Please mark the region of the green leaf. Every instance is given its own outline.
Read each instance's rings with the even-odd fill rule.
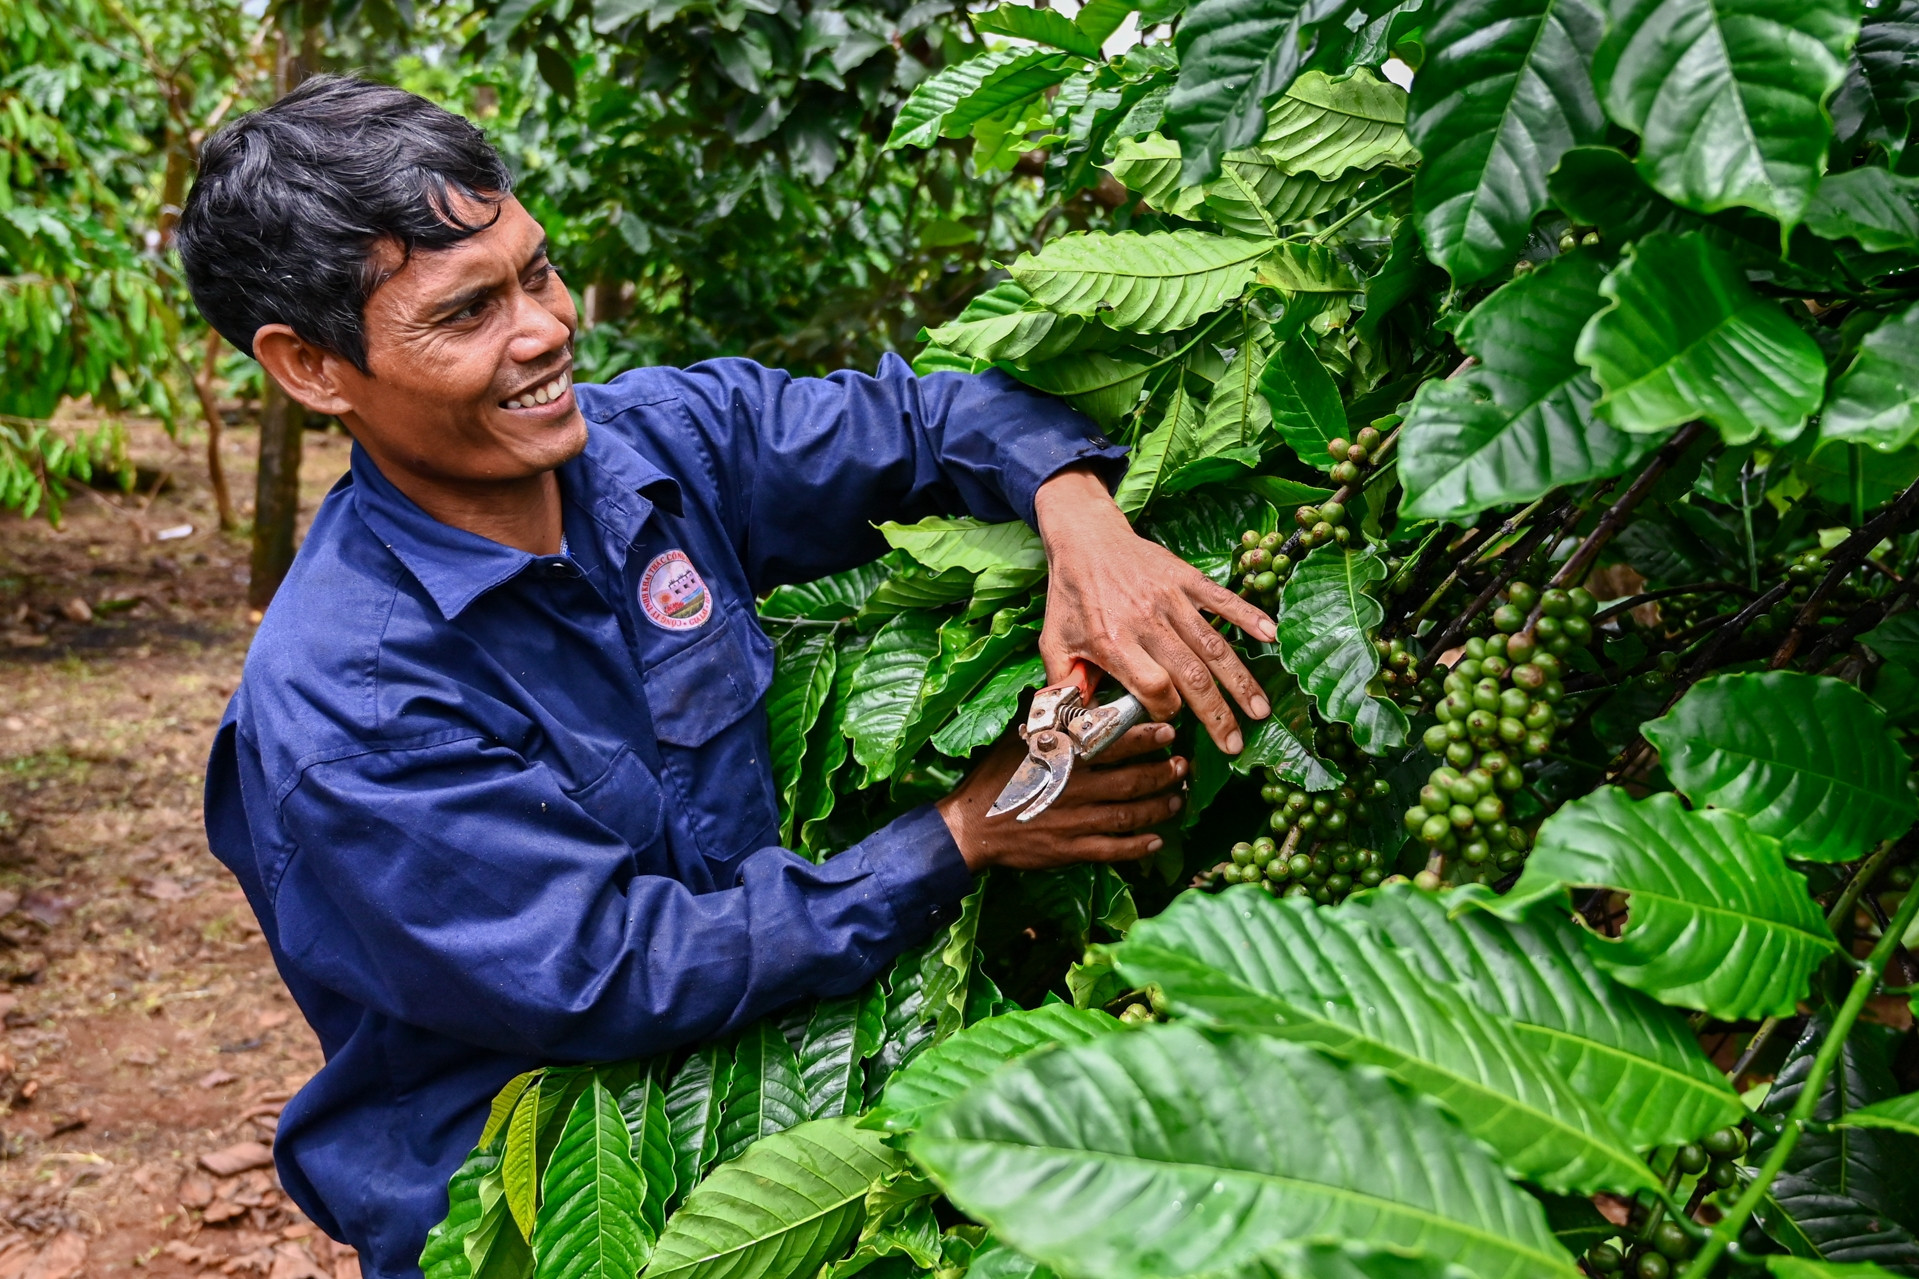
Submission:
[[[1322,470],[1332,466],[1327,449],[1330,440],[1348,435],[1348,421],[1338,388],[1306,339],[1296,336],[1282,343],[1261,369],[1258,388],[1271,409],[1271,422],[1302,462]]]
[[[1414,210],[1426,253],[1463,287],[1510,265],[1548,199],[1547,175],[1569,148],[1601,139],[1605,124],[1587,68],[1602,31],[1603,17],[1583,0],[1458,0],[1439,9],[1437,20],[1424,28],[1426,57],[1412,86],[1408,131],[1424,157],[1415,188]]]
[[[467,1271],[475,1279],[533,1279],[534,1261],[528,1242],[519,1229],[510,1212],[502,1176],[497,1172],[480,1177],[477,1187],[481,1213],[479,1223],[465,1239]]]
[[[1119,30],[1128,15],[1140,7],[1131,0],[1089,0],[1080,9],[1073,22],[1098,46]]]
[[[1009,267],[1012,276],[1042,304],[1061,313],[1098,316],[1112,327],[1143,333],[1155,333],[1183,329],[1239,297],[1251,281],[1256,262],[1274,246],[1271,241],[1230,238],[1190,230],[1142,234],[1130,231],[1110,234],[1072,233],[1051,241],[1036,254],[1023,254]]]
[[[1185,895],[1161,914],[1138,924],[1115,951],[1121,972],[1136,985],[1158,984],[1179,1015],[1192,1015],[1221,1030],[1257,1031],[1312,1043],[1351,1060],[1381,1067],[1409,1086],[1436,1098],[1514,1174],[1556,1191],[1611,1189],[1626,1192],[1655,1184],[1652,1175],[1601,1110],[1534,1054],[1507,1019],[1475,1005],[1454,989],[1428,980],[1361,920],[1345,912],[1320,911],[1309,898],[1276,900],[1257,888]]]
[[[1372,695],[1368,688],[1378,672],[1379,658],[1371,642],[1384,613],[1374,593],[1387,571],[1376,549],[1352,550],[1330,543],[1312,550],[1296,568],[1283,589],[1278,619],[1277,644],[1286,667],[1314,699],[1321,716],[1352,726],[1354,743],[1367,754],[1380,755],[1403,744],[1409,728],[1405,714],[1392,702]]]
[[[1919,1163],[1919,1137],[1903,1131],[1866,1127],[1823,1127],[1897,1095],[1890,1045],[1878,1027],[1855,1025],[1840,1048],[1810,1117],[1821,1126],[1805,1133],[1778,1171],[1759,1215],[1763,1228],[1794,1251],[1832,1262],[1875,1263],[1908,1274],[1919,1269],[1919,1244],[1908,1224],[1919,1220],[1919,1185],[1910,1174]],[[1816,1013],[1781,1065],[1759,1112],[1777,1124],[1800,1100],[1814,1058],[1829,1043],[1831,1013]],[[1773,1153],[1772,1134],[1756,1125],[1749,1161],[1757,1166]]]
[[[1770,1255],[1765,1258],[1768,1269],[1775,1279],[1897,1279],[1892,1272],[1872,1263],[1859,1263],[1845,1264],[1812,1260],[1789,1255]]]
[[[1570,1257],[1551,1237],[1538,1204],[1505,1180],[1483,1150],[1441,1114],[1374,1072],[1345,1067],[1306,1047],[1253,1035],[1214,1040],[1184,1027],[1155,1027],[1042,1053],[1013,1062],[961,1097],[909,1140],[909,1151],[960,1208],[1020,1251],[1072,1279],[1150,1279],[1227,1270],[1292,1241],[1347,1238],[1424,1253],[1480,1279],[1575,1276]]]
[[[1181,71],[1167,103],[1165,131],[1179,143],[1184,154],[1184,182],[1196,186],[1214,179],[1224,153],[1255,142],[1265,128],[1265,104],[1294,81],[1313,31],[1321,23],[1338,18],[1352,6],[1344,0],[1198,0],[1190,6],[1173,34]]]
[[[1910,1093],[1872,1104],[1845,1114],[1840,1122],[1847,1126],[1877,1128],[1919,1137],[1919,1093]]]
[[[1567,805],[1543,824],[1520,879],[1508,895],[1487,908],[1512,920],[1541,898],[1558,898],[1567,886],[1610,888],[1630,895],[1630,917],[1620,938],[1586,935],[1587,952],[1614,978],[1669,1004],[1703,1010],[1723,1020],[1791,1014],[1819,962],[1839,948],[1799,874],[1787,868],[1778,842],[1749,828],[1744,818],[1725,810],[1689,811],[1676,795],[1665,792],[1635,803],[1616,787],[1606,787]]]
[[[837,1256],[859,1227],[865,1195],[899,1166],[899,1157],[885,1145],[883,1135],[856,1129],[850,1116],[810,1121],[760,1141],[693,1190],[659,1241],[645,1279],[782,1279],[811,1275],[824,1262]]]
[[[631,1279],[647,1261],[653,1240],[641,1216],[644,1177],[631,1152],[627,1125],[613,1094],[593,1079],[574,1104],[544,1174],[542,1204],[532,1240],[537,1279]]]
[[[1858,638],[1887,661],[1908,667],[1919,668],[1919,613],[1907,611],[1888,618]]]
[[[1702,222],[1696,215],[1682,211],[1647,186],[1630,158],[1617,148],[1606,146],[1581,146],[1567,151],[1548,178],[1548,192],[1555,206],[1573,221],[1598,228],[1607,240],[1620,245],[1654,231],[1690,230]]]
[[[1868,445],[1887,453],[1903,449],[1919,434],[1919,302],[1866,334],[1852,363],[1837,381],[1820,419],[1821,439]]]
[[[1661,763],[1677,788],[1695,803],[1739,812],[1754,831],[1780,840],[1787,855],[1798,860],[1831,862],[1855,860],[1880,840],[1903,833],[1915,819],[1914,797],[1906,782],[1912,763],[1891,733],[1882,712],[1857,688],[1838,679],[1788,671],[1721,674],[1695,684],[1667,715],[1642,727],[1645,737],[1661,752]]]
[[[766,700],[772,767],[782,816],[781,838],[790,843],[796,820],[795,809],[809,737],[831,694],[837,659],[836,636],[830,628],[792,627],[777,642],[774,681]]]
[[[1334,78],[1317,69],[1302,73],[1268,111],[1266,129],[1256,150],[1289,174],[1313,174],[1328,181],[1338,179],[1352,170],[1369,171],[1388,165],[1410,168],[1419,157],[1406,135],[1407,92],[1360,66],[1347,75]]]
[[[1087,59],[1096,59],[1101,56],[1100,41],[1092,38],[1073,21],[1056,10],[1004,2],[996,8],[973,16],[973,24],[977,30],[1047,44]]]
[[[1180,181],[1182,156],[1179,145],[1156,131],[1144,138],[1121,138],[1114,146],[1112,160],[1104,166],[1122,183],[1156,209],[1181,216],[1190,216],[1203,196],[1203,188],[1183,186]]]
[[[470,1154],[448,1182],[448,1215],[429,1231],[420,1260],[425,1279],[470,1279],[472,1272],[466,1253],[467,1241],[481,1223],[482,1209],[479,1192],[479,1182],[490,1174],[496,1174],[501,1158],[500,1151],[484,1142]],[[519,1076],[515,1083],[528,1077]]]
[[[1013,721],[1018,712],[1021,694],[1027,689],[1039,687],[1045,683],[1044,659],[1037,655],[1001,669],[930,739],[934,747],[948,756],[965,757],[978,747],[997,740]]]
[[[933,734],[992,673],[1038,640],[1040,621],[1019,621],[1026,609],[1002,609],[984,629],[960,619],[948,621],[940,629],[940,653],[926,679],[899,748],[898,760],[910,760]]]
[[[909,146],[930,148],[939,137],[964,137],[976,123],[1065,80],[1080,63],[1068,55],[1042,49],[1012,48],[988,51],[941,70],[920,83],[898,110],[885,150]]]
[[[1596,255],[1583,251],[1565,255],[1500,288],[1469,312],[1455,339],[1478,363],[1458,376],[1423,383],[1405,423],[1399,447],[1399,476],[1404,488],[1401,511],[1408,517],[1460,520],[1489,508],[1531,501],[1562,485],[1621,474],[1659,443],[1659,437],[1628,435],[1593,415],[1600,388],[1573,355],[1582,328],[1603,302],[1599,290],[1606,269]]]
[[[735,1046],[729,1086],[719,1126],[717,1161],[730,1162],[757,1140],[795,1126],[808,1118],[809,1106],[796,1055],[775,1019],[763,1018],[742,1031]]]
[[[1073,346],[1089,323],[1083,317],[1063,316],[1033,303],[1025,288],[1008,279],[972,299],[953,321],[925,334],[932,341],[961,357],[1020,363],[1051,358]]]
[[[530,1241],[538,1204],[539,1174],[537,1147],[542,1091],[551,1091],[548,1078],[543,1074],[524,1089],[506,1125],[506,1136],[500,1171],[506,1207],[521,1237]]]
[[[900,763],[899,753],[939,648],[939,618],[918,610],[900,613],[879,630],[853,677],[843,720],[844,732],[852,739],[854,759],[866,769],[862,786],[890,778]]]
[[[794,618],[817,621],[845,620],[854,617],[888,576],[888,569],[882,562],[876,561],[808,583],[782,586],[769,594],[759,607],[760,616],[771,619]]]
[[[516,1076],[507,1082],[493,1100],[489,1110],[489,1115],[477,1145],[481,1148],[491,1147],[500,1133],[505,1127],[520,1097],[543,1073],[539,1068]]]
[[[1165,479],[1198,456],[1201,421],[1200,409],[1181,380],[1175,385],[1160,424],[1142,438],[1132,453],[1127,471],[1115,495],[1116,504],[1130,517],[1145,509],[1159,491]]]
[[[718,1153],[719,1123],[730,1081],[732,1057],[730,1048],[720,1043],[698,1047],[680,1068],[669,1086],[665,1101],[674,1152],[676,1199],[683,1199],[686,1191],[698,1183]]]
[[[982,877],[962,901],[959,914],[927,952],[922,986],[923,1016],[935,1022],[934,1041],[944,1038],[963,1026],[969,991],[977,959],[976,939],[988,881]]]
[[[1024,383],[1064,399],[1106,428],[1111,429],[1136,406],[1146,377],[1159,363],[1143,352],[1127,349],[1111,351],[1080,350],[1011,371]]]
[[[1881,119],[1886,123],[1889,132],[1906,132],[1912,123],[1911,107],[1919,101],[1919,67],[1912,58],[1912,49],[1919,44],[1919,0],[1886,0],[1868,9],[1852,54]]]
[[[1274,349],[1268,332],[1263,326],[1253,326],[1242,338],[1238,348],[1214,384],[1212,394],[1208,400],[1197,433],[1197,456],[1203,457],[1238,446],[1258,446],[1272,423],[1271,407],[1262,391],[1261,377]]]
[[[1311,714],[1311,700],[1291,674],[1268,658],[1254,662],[1272,709],[1268,718],[1254,723],[1246,732],[1244,749],[1230,760],[1230,771],[1245,776],[1255,768],[1270,768],[1278,778],[1311,793],[1336,789],[1345,779],[1343,772],[1319,759],[1314,750],[1314,730]],[[1261,670],[1260,661],[1270,663],[1276,670]]]
[[[1828,239],[1852,238],[1869,252],[1919,251],[1919,178],[1895,176],[1882,167],[1866,167],[1823,177],[1806,212],[1806,224],[1815,234]]]
[[[1509,921],[1463,906],[1491,901],[1491,893],[1480,885],[1462,888],[1443,898],[1399,883],[1353,897],[1339,909],[1388,938],[1410,970],[1456,985],[1476,1006],[1511,1019],[1516,1032],[1553,1074],[1612,1118],[1633,1148],[1678,1145],[1745,1117],[1740,1099],[1701,1049],[1685,1018],[1647,997],[1613,982],[1589,959],[1578,927],[1568,919]]]
[[[1642,137],[1637,166],[1653,188],[1681,205],[1706,214],[1741,205],[1769,213],[1789,229],[1803,214],[1824,165],[1831,128],[1824,106],[1843,79],[1845,59],[1859,29],[1858,11],[1845,0],[1617,0],[1611,7],[1611,22],[1592,64],[1607,114]]]
[[[978,1022],[927,1050],[889,1082],[878,1107],[861,1119],[861,1126],[896,1133],[914,1131],[956,1097],[1012,1060],[1042,1047],[1084,1042],[1122,1027],[1117,1018],[1103,1012],[1077,1009],[1064,1004],[1049,1004],[1035,1010],[1010,1013]]]
[[[888,521],[877,526],[890,545],[909,554],[921,564],[938,572],[957,568],[976,573],[996,568],[1045,568],[1046,558],[1038,534],[1021,521],[993,523],[970,517],[929,516],[910,526]]]
[[[1312,294],[1346,294],[1360,292],[1361,286],[1347,262],[1330,246],[1290,240],[1283,242],[1267,257],[1260,262],[1257,276],[1258,282],[1289,295]],[[1313,311],[1304,309],[1309,318]]]
[[[1355,171],[1333,180],[1323,180],[1313,175],[1289,173],[1278,160],[1257,147],[1229,151],[1222,160],[1220,177],[1202,188],[1185,188],[1202,194],[1201,214],[1234,234],[1250,237],[1277,237],[1287,228],[1324,213],[1356,192],[1368,175]]]
[[[884,995],[876,982],[855,995],[821,999],[811,1012],[796,1056],[808,1101],[808,1117],[818,1119],[860,1112],[864,1099],[864,1062],[878,1050],[883,1034]]]
[[[629,1135],[632,1154],[644,1178],[641,1218],[648,1231],[649,1245],[660,1234],[677,1187],[676,1156],[667,1106],[666,1059],[655,1059],[626,1066],[602,1069],[601,1077],[614,1092]]]
[[[1589,321],[1579,340],[1576,358],[1593,372],[1605,394],[1598,410],[1625,432],[1659,432],[1701,417],[1715,425],[1729,444],[1747,443],[1762,433],[1781,443],[1797,436],[1823,396],[1825,367],[1819,348],[1774,302],[1756,296],[1735,263],[1700,234],[1659,234],[1639,240],[1599,288],[1611,304]]]

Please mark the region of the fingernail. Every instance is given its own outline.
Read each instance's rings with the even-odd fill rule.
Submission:
[[[1228,735],[1225,749],[1228,754],[1238,754],[1243,748],[1243,736],[1238,730],[1234,730]]]
[[[1173,773],[1176,778],[1184,776],[1187,770],[1187,761],[1182,757],[1175,757],[1172,761],[1172,769]]]
[[[1264,620],[1260,626],[1260,633],[1262,638],[1270,642],[1276,638],[1276,628],[1275,623],[1270,620]]]
[[[1251,705],[1251,711],[1255,718],[1263,719],[1269,716],[1271,709],[1270,704],[1265,697],[1256,695],[1253,699]]]
[[[1169,798],[1169,807],[1170,811],[1177,812],[1183,807],[1183,798],[1176,795]]]
[[[1149,840],[1147,847],[1148,852],[1156,852],[1164,847],[1164,840],[1156,836]]]
[[[1155,739],[1161,743],[1171,741],[1175,733],[1173,727],[1169,724],[1159,724],[1155,731]]]

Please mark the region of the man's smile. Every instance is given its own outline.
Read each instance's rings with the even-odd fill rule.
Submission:
[[[551,410],[539,416],[556,416],[572,408],[571,388],[572,382],[570,366],[550,379],[501,402],[501,407],[511,410],[528,411],[539,409]]]

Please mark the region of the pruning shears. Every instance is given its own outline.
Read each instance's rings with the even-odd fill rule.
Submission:
[[[1102,705],[1092,700],[1100,672],[1077,658],[1065,680],[1037,691],[1020,732],[1028,747],[1026,756],[988,812],[991,817],[1018,810],[1017,821],[1026,822],[1040,815],[1058,799],[1068,784],[1076,761],[1092,759],[1110,746],[1130,728],[1150,718],[1145,707],[1130,693]]]

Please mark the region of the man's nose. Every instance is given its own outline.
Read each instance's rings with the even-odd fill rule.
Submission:
[[[519,363],[532,362],[550,354],[570,341],[575,327],[570,316],[560,316],[532,294],[523,289],[514,292],[514,335],[509,344],[509,356]],[[561,296],[568,296],[561,290]]]

